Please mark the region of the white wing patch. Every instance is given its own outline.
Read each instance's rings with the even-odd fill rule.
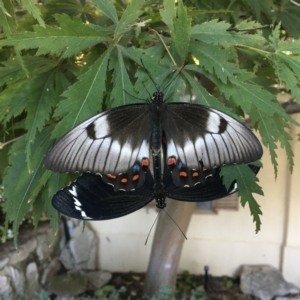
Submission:
[[[96,139],[102,138],[110,134],[109,125],[107,121],[107,117],[105,116],[101,116],[103,117],[99,118],[93,122],[94,126],[95,136]]]
[[[195,146],[193,142],[191,140],[187,140],[185,144],[183,150],[184,148],[184,153],[186,160],[185,158],[186,163],[184,163],[190,167],[188,168],[197,169],[199,168],[199,164],[195,150]]]
[[[130,167],[130,160],[133,153],[133,150],[131,146],[127,141],[122,147],[120,155],[118,164],[120,165],[120,168],[125,169]]]
[[[74,204],[76,206],[74,206],[77,211],[80,211],[81,215],[84,219],[93,219],[89,217],[88,217],[84,211],[83,211],[81,207],[82,205],[78,199],[75,197],[78,197],[77,190],[76,192],[76,188],[74,185],[71,190],[70,188],[69,190],[70,194],[74,195],[73,196]]]
[[[217,114],[213,112],[210,112],[209,115],[206,125],[206,130],[209,132],[213,133],[217,133],[219,132],[219,128],[221,121],[221,117]]]
[[[72,190],[69,190],[69,191],[73,196],[77,197],[77,192],[75,187],[73,186]]]
[[[149,142],[146,140],[144,140],[142,144],[138,153],[138,156],[137,157],[139,162],[141,162],[143,158],[149,158]]]

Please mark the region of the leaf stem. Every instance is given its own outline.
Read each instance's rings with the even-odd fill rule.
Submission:
[[[236,44],[235,47],[237,47],[247,49],[252,50],[256,52],[260,53],[267,56],[268,55],[271,53],[263,50],[261,50],[257,48],[252,47],[240,44]]]
[[[13,139],[10,140],[4,143],[0,143],[0,150],[5,146],[8,144],[9,144],[21,138],[27,134],[23,134],[25,135],[22,135]]]
[[[177,66],[177,65],[170,52],[167,46],[159,33],[155,30],[151,28],[150,27],[150,31],[153,31],[159,38],[164,46],[166,50],[169,55],[170,58],[175,66]]]

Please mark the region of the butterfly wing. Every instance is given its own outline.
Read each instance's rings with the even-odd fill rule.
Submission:
[[[210,201],[222,198],[230,195],[237,192],[237,186],[236,181],[233,181],[228,190],[226,189],[220,176],[220,168],[216,168],[214,174],[206,179],[205,183],[201,183],[191,187],[179,187],[175,185],[173,181],[172,176],[168,168],[165,168],[164,175],[164,181],[166,188],[166,193],[167,197],[177,200],[183,201],[194,202],[199,202]],[[258,173],[260,168],[253,165],[249,165],[252,171],[256,174]]]
[[[51,170],[58,172],[90,172],[94,174],[118,174],[126,172],[136,164],[142,168],[147,169],[149,162],[149,144],[151,133],[151,125],[152,112],[148,105],[137,104],[122,106],[106,111],[91,118],[82,123],[70,131],[59,140],[48,154],[46,160],[46,167]]]
[[[205,182],[205,176],[204,171],[209,170],[225,165],[245,163],[249,163],[261,158],[263,151],[260,143],[251,130],[241,123],[233,118],[217,110],[205,106],[182,103],[172,103],[165,106],[164,113],[163,125],[166,137],[167,147],[166,161],[172,172],[174,182],[179,186],[192,186],[196,183]],[[187,170],[193,170],[191,177],[190,184],[186,184],[188,175]]]
[[[70,185],[57,192],[53,197],[52,202],[53,207],[61,213],[72,218],[87,220],[106,220],[121,217],[131,213],[141,208],[153,200],[153,186],[154,182],[151,173],[147,172],[144,184],[138,190],[127,192],[115,192],[112,186],[105,183],[99,175],[85,173]]]

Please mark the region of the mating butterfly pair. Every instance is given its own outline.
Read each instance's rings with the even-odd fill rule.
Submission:
[[[155,198],[157,208],[164,208],[166,197],[178,200],[194,202],[216,200],[238,191],[234,181],[227,191],[219,174],[221,165],[248,163],[261,158],[262,154],[261,144],[255,136],[246,126],[224,113],[202,105],[182,103],[174,103],[166,104],[163,100],[163,93],[158,90],[149,103],[120,106],[96,115],[77,126],[60,139],[46,157],[46,167],[56,172],[84,172],[77,180],[54,195],[52,205],[62,214],[79,219],[102,220],[120,217],[140,209]],[[152,149],[153,167],[153,176],[150,171],[150,144]],[[164,164],[163,175],[161,164],[161,151],[163,147]],[[259,168],[251,166],[252,171],[257,173]]]

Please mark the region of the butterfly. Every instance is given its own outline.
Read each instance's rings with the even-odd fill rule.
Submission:
[[[223,197],[236,191],[234,184],[228,192],[224,187],[219,176],[219,167],[226,165],[248,163],[255,161],[261,158],[263,151],[260,143],[250,129],[232,117],[218,110],[202,105],[186,103],[165,103],[163,93],[158,88],[149,103],[125,105],[105,111],[87,120],[71,130],[56,143],[46,157],[46,168],[56,172],[75,172],[92,173],[82,175],[74,183],[60,191],[53,197],[52,204],[58,211],[69,216],[81,219],[109,219],[119,217],[132,212],[142,207],[154,199],[158,208],[166,207],[165,198],[168,197],[184,201],[208,201]],[[152,152],[153,176],[150,171],[150,145]],[[164,172],[162,176],[161,150],[163,145]],[[254,173],[258,171],[253,167]]]

